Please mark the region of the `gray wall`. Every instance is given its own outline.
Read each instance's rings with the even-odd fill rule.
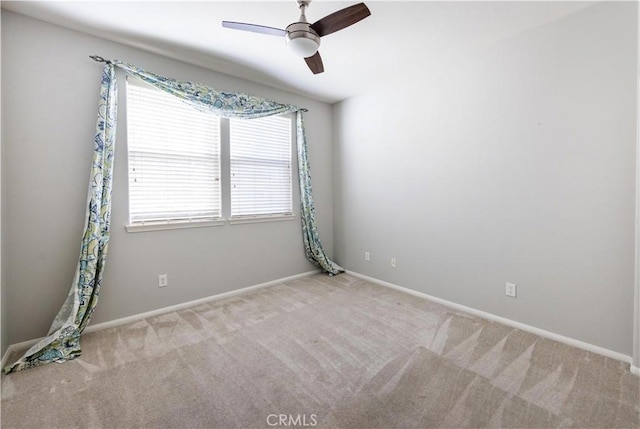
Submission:
[[[635,368],[640,370],[640,227],[640,167],[640,155],[638,151],[640,147],[640,117],[636,123],[636,217],[636,261],[634,308],[634,326],[635,330],[633,350],[633,359],[632,363]],[[637,76],[637,111],[640,115],[640,6],[637,12],[638,19],[637,34],[638,46],[636,47],[638,51]]]
[[[8,314],[8,310],[7,301],[5,297],[5,292],[6,288],[3,288],[6,270],[2,271],[2,259],[4,243],[2,240],[2,232],[3,212],[5,205],[1,204],[4,198],[2,184],[3,180],[4,170],[2,167],[2,143],[3,137],[0,135],[0,356],[4,356],[4,354],[9,345],[8,322],[7,318]],[[2,102],[0,96],[0,119],[2,110],[1,106]],[[4,129],[0,126],[0,134],[2,134]],[[1,66],[0,69],[0,82],[2,81],[1,74]],[[1,42],[1,31],[0,33],[0,44]]]
[[[636,6],[634,2],[599,4],[474,53],[448,53],[455,59],[444,63],[424,52],[424,69],[398,71],[398,78],[382,83],[378,90],[345,101],[335,107],[335,252],[337,262],[350,270],[629,355],[632,351],[634,271],[634,193],[636,121]],[[505,281],[518,285],[518,298],[505,297]],[[390,257],[397,257],[397,269],[390,268]],[[371,252],[371,262],[364,262],[364,251]]]
[[[179,62],[2,10],[2,111],[4,195],[3,237],[4,301],[11,303],[6,314],[9,326],[8,338],[3,338],[3,345],[43,336],[68,292],[76,265],[83,223],[102,65],[92,61],[87,57],[92,54],[124,60],[160,74],[185,80],[199,81],[227,91],[240,91],[310,108],[305,116],[319,229],[325,249],[331,256],[333,247],[332,164],[332,107],[327,104]],[[112,207],[112,230],[109,253],[101,297],[93,322],[103,322],[316,269],[304,256],[299,216],[291,221],[127,234],[124,227],[128,220],[127,192],[126,127],[124,104],[124,77],[120,72],[120,102]],[[169,287],[157,288],[157,274],[168,273]]]

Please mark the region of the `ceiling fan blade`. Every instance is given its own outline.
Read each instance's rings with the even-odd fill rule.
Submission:
[[[313,74],[317,74],[325,72],[324,71],[323,63],[320,55],[317,51],[313,56],[305,58],[306,63],[313,73]]]
[[[286,30],[265,26],[252,24],[235,22],[227,21],[222,21],[222,26],[227,28],[258,33],[276,36],[284,36],[288,33]]]
[[[360,3],[355,5],[342,9],[327,16],[312,24],[311,26],[321,37],[345,28],[360,21],[371,14],[365,3]]]

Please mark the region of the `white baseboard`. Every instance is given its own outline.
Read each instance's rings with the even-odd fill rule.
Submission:
[[[88,326],[84,332],[88,333],[110,328],[174,311],[194,306],[199,304],[227,298],[243,294],[282,283],[310,276],[321,272],[321,269],[294,275],[263,283],[206,297],[162,308],[97,324]],[[7,359],[14,351],[28,348],[40,341],[43,337],[9,345],[0,362],[0,369],[5,367]]]
[[[441,304],[454,309],[462,311],[493,321],[563,343],[585,350],[630,364],[632,373],[636,374],[640,374],[640,368],[631,366],[632,360],[630,356],[568,337],[564,336],[532,326],[496,315],[459,304],[387,282],[347,270],[346,273],[359,278],[393,289],[406,293]]]

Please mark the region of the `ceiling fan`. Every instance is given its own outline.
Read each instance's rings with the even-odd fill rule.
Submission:
[[[311,0],[297,0],[301,14],[299,20],[289,25],[284,29],[252,24],[227,21],[222,21],[222,26],[228,28],[259,33],[276,36],[284,36],[287,44],[293,53],[304,58],[306,63],[314,74],[322,73],[324,69],[322,60],[318,50],[320,43],[320,38],[327,35],[343,29],[358,22],[371,14],[366,5],[361,3],[339,10],[311,24],[307,20],[305,12]]]

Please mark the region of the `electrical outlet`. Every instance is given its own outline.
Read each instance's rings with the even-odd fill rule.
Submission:
[[[364,257],[365,261],[369,262],[370,260],[370,254],[369,252],[365,252]]]
[[[395,257],[392,257],[390,263],[391,267],[393,268],[397,268],[397,261]]]
[[[505,294],[510,297],[516,297],[516,284],[510,283],[507,282],[506,285]]]
[[[158,287],[164,287],[168,286],[168,275],[166,274],[162,274],[158,276]]]

